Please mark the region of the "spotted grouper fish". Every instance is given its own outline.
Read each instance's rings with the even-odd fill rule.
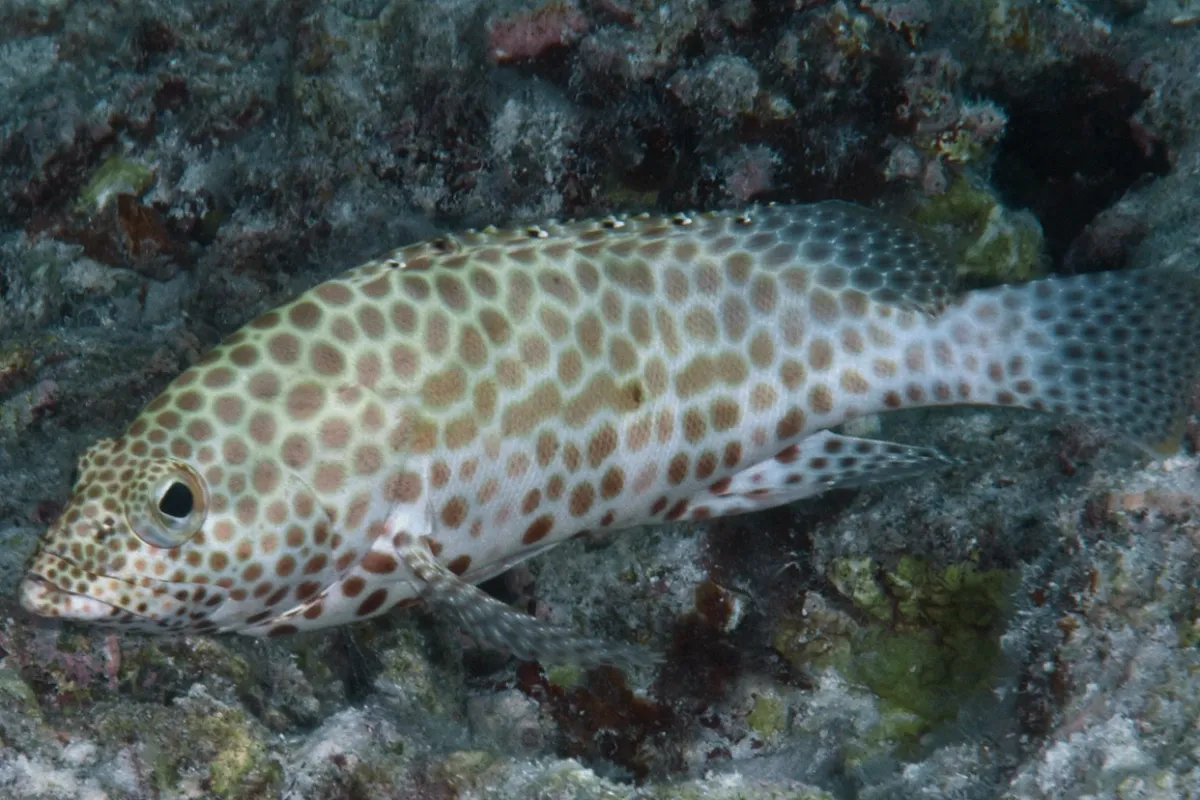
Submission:
[[[176,379],[118,438],[101,440],[83,454],[70,503],[41,540],[19,592],[24,607],[36,614],[143,630],[283,634],[355,622],[422,600],[482,642],[527,658],[588,663],[636,661],[642,651],[554,629],[491,598],[473,585],[574,536],[672,520],[700,520],[775,506],[837,488],[911,476],[951,463],[933,449],[845,436],[828,430],[855,417],[899,408],[954,404],[1016,406],[1082,416],[1161,451],[1177,445],[1200,350],[1200,277],[1167,269],[1084,275],[962,293],[953,291],[955,268],[919,230],[853,205],[823,203],[692,215],[626,217],[446,236],[400,249],[331,280],[248,323]]]

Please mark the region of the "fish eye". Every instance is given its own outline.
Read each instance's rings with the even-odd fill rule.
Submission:
[[[194,507],[194,497],[192,491],[186,484],[176,481],[171,483],[158,502],[158,510],[166,516],[176,519],[184,520],[190,515]]]
[[[140,502],[127,507],[127,515],[133,532],[144,542],[153,547],[169,549],[182,545],[198,533],[203,526],[207,511],[207,495],[202,481],[194,471],[182,464],[173,464],[162,478],[148,486],[149,494]]]

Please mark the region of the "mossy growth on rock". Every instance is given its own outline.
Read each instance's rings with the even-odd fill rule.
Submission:
[[[744,720],[749,728],[765,740],[771,738],[785,729],[787,724],[787,707],[782,698],[773,694],[759,694],[754,699],[753,705]]]
[[[466,750],[453,752],[430,766],[429,775],[432,784],[449,796],[456,796],[485,788],[496,784],[504,774],[503,766],[493,754],[483,751]]]
[[[867,619],[879,622],[862,625],[852,637],[847,676],[870,687],[890,708],[916,717],[900,727],[915,734],[954,718],[967,695],[990,687],[1002,658],[999,639],[1013,577],[1003,569],[981,570],[969,562],[941,567],[911,556],[903,556],[891,571],[867,559],[838,559],[829,572],[836,587]]]
[[[81,191],[78,201],[78,209],[86,214],[102,210],[119,194],[129,194],[141,197],[155,182],[154,170],[141,163],[115,154],[106,160],[93,174]]]
[[[951,257],[956,261],[961,276],[968,286],[976,287],[1026,281],[1045,275],[1047,266],[1043,232],[1036,218],[1028,212],[1009,210],[987,187],[973,181],[964,175],[957,178],[944,193],[930,198],[914,210],[913,219],[945,234]]]
[[[833,669],[849,682],[869,691],[879,699],[880,721],[860,744],[869,751],[884,745],[900,756],[913,751],[922,735],[954,719],[966,700],[991,688],[1002,662],[1000,640],[1015,579],[1013,572],[998,569],[984,570],[971,561],[943,566],[905,555],[892,567],[868,557],[835,559],[825,571],[836,592],[825,598],[812,592],[803,609],[781,616],[772,639],[777,651],[799,669]]]
[[[221,703],[198,686],[170,706],[113,707],[97,716],[97,733],[108,739],[136,742],[142,759],[149,765],[148,781],[160,792],[176,793],[186,785],[202,786],[205,796],[235,799],[274,796],[282,783],[282,767],[269,750],[266,742],[269,732],[241,710]]]

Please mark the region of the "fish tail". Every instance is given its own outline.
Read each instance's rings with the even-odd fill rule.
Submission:
[[[1125,436],[1158,456],[1176,452],[1183,434],[1200,365],[1200,274],[1187,270],[1159,268],[1060,277],[969,293],[960,304],[952,307],[938,325],[959,355],[958,371],[970,373],[978,402],[1020,406],[1080,417]]]

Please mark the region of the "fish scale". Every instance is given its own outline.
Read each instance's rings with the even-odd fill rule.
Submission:
[[[928,238],[908,225],[845,203],[689,215],[629,217],[457,234],[398,249],[253,320],[176,379],[118,438],[100,441],[83,455],[71,503],[42,539],[20,590],[23,604],[36,613],[154,631],[188,630],[280,634],[353,622],[423,598],[484,641],[527,656],[580,661],[637,660],[633,652],[548,628],[492,600],[471,586],[573,536],[667,520],[703,519],[779,505],[835,488],[905,477],[952,463],[933,449],[840,436],[827,430],[857,416],[905,407],[972,403],[1028,407],[1084,416],[1163,449],[1175,443],[1200,346],[1200,291],[1194,275],[1165,270],[1099,274],[954,294],[954,267]]]

